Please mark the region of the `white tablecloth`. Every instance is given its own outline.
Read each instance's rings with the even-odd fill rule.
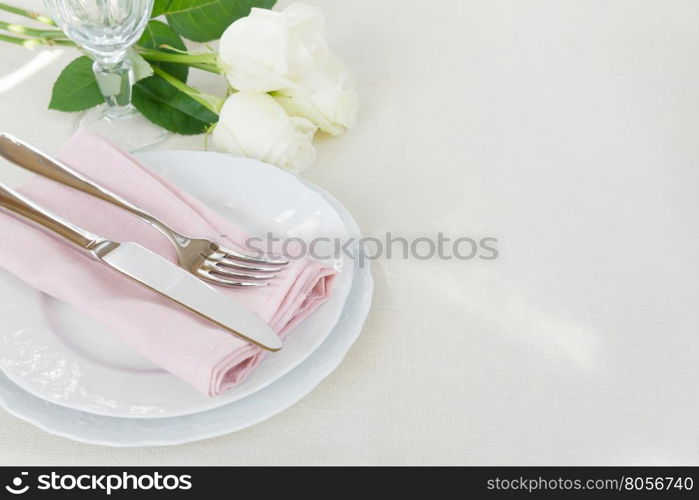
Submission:
[[[318,162],[304,177],[331,192],[350,208],[367,235],[424,236],[494,236],[501,256],[493,261],[380,260],[373,266],[377,285],[374,307],[362,335],[340,368],[299,404],[260,425],[222,438],[163,449],[113,449],[84,445],[54,437],[0,411],[0,464],[699,464],[699,265],[699,4],[692,0],[639,2],[635,0],[479,1],[314,0],[326,10],[332,44],[357,72],[362,106],[360,124],[344,137],[321,141]],[[40,53],[0,44],[0,127],[53,152],[70,136],[74,117],[46,109],[53,80],[73,54],[70,49]],[[174,137],[161,148],[203,148],[203,139]],[[17,183],[21,176],[3,164],[0,178]],[[203,84],[212,85],[210,77],[198,75]]]

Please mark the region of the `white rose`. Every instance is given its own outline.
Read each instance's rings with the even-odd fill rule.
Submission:
[[[317,127],[307,119],[299,117],[290,117],[277,101],[267,94],[259,94],[244,92],[239,92],[228,97],[220,112],[219,121],[212,134],[212,140],[217,149],[264,161],[297,172],[304,170],[314,162],[316,154],[312,144],[312,139]]]
[[[316,124],[321,130],[333,135],[337,135],[354,126],[357,117],[358,99],[355,89],[354,77],[345,64],[335,54],[330,54],[328,62],[323,68],[318,68],[300,78],[299,85],[275,92],[274,96],[290,115],[304,117]]]
[[[292,4],[282,12],[253,8],[248,16],[240,19],[231,24],[222,35],[219,47],[219,60],[231,85],[237,90],[252,92],[268,92],[295,86],[294,79],[325,63],[328,54],[323,15],[318,8],[300,4]]]
[[[343,61],[329,49],[326,42],[324,17],[318,8],[299,4],[293,4],[281,12],[253,8],[250,15],[233,23],[222,36],[219,51],[219,59],[231,85],[238,90],[253,92],[271,92],[291,115],[308,118],[325,132],[336,135],[353,126],[356,120],[358,102],[353,75]]]

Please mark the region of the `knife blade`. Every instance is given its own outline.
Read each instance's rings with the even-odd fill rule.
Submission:
[[[280,338],[261,318],[204,282],[157,254],[135,243],[129,242],[124,243],[112,241],[89,232],[69,222],[6,186],[0,183],[0,207],[11,214],[62,238],[108,267],[217,326],[227,332],[269,351],[278,351],[282,346]]]
[[[278,335],[264,322],[258,316],[189,273],[160,256],[137,244],[128,242],[118,244],[113,248],[106,244],[107,251],[95,251],[99,260],[116,271],[132,279],[239,337],[270,351],[279,350],[282,346]]]

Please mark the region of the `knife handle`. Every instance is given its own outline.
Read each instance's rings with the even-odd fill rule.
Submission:
[[[0,183],[0,207],[12,215],[21,217],[41,228],[61,237],[76,246],[91,253],[106,240],[63,219],[6,186]]]

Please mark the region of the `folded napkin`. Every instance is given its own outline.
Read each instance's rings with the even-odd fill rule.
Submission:
[[[0,213],[0,265],[35,288],[66,302],[103,323],[145,357],[187,382],[205,395],[215,396],[243,381],[263,358],[263,350],[225,332],[78,252],[67,244],[4,213]],[[247,236],[203,204],[143,167],[133,158],[96,136],[80,129],[60,153],[59,158],[74,169],[152,213],[183,234],[212,239],[232,248],[240,248]],[[217,287],[220,291],[257,314],[283,337],[297,324],[329,298],[335,271],[312,259],[293,260],[269,286],[245,290]],[[134,241],[177,263],[175,250],[164,236],[144,222],[123,210],[88,195],[37,176],[19,189],[23,194],[72,222],[92,232],[116,241]]]

